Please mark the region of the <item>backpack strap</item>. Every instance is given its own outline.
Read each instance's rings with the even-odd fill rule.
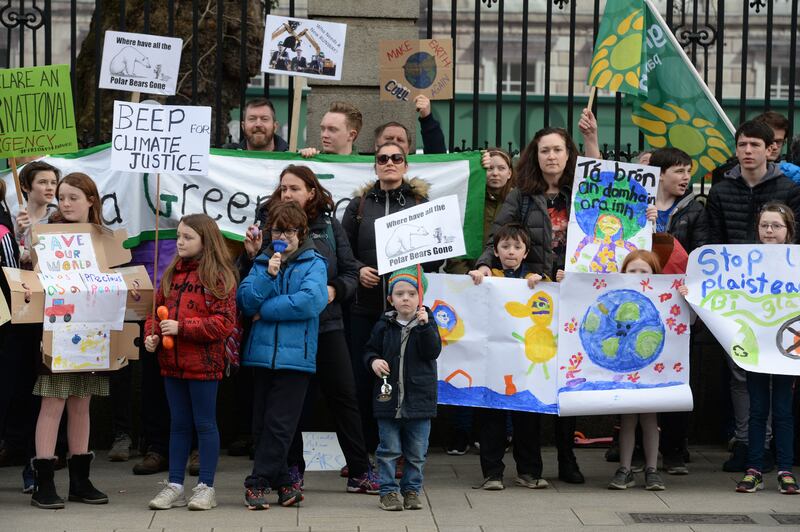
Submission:
[[[531,204],[531,197],[527,194],[521,194],[521,199],[522,201],[520,207],[520,215],[521,215],[519,223],[525,227],[525,223]]]

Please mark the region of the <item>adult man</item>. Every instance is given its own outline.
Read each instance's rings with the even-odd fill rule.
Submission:
[[[302,49],[298,48],[296,51],[296,57],[292,59],[291,64],[291,70],[297,72],[305,72],[307,67],[307,62],[306,58],[302,57]]]
[[[735,153],[738,163],[729,170],[720,181],[712,186],[707,202],[707,215],[710,231],[710,242],[720,244],[752,244],[758,242],[755,221],[763,205],[770,201],[779,201],[788,205],[795,213],[796,218],[800,213],[800,186],[782,174],[777,164],[769,161],[770,156],[775,150],[775,137],[772,129],[763,121],[754,120],[743,123],[735,133],[736,148]],[[766,442],[748,442],[749,396],[747,391],[746,374],[730,358],[725,357],[731,370],[730,386],[735,422],[735,442],[732,457],[723,464],[723,470],[733,472],[745,470],[749,443],[762,445]],[[765,471],[772,467],[764,466]]]
[[[322,153],[345,155],[350,155],[353,151],[353,144],[358,136],[363,122],[362,114],[357,108],[346,102],[337,101],[332,103],[320,122],[320,137],[322,148]],[[299,150],[302,157],[309,158],[321,152],[317,148],[310,147]]]
[[[440,125],[432,115],[430,99],[423,95],[419,95],[413,100],[418,113],[422,134],[423,150],[424,154],[435,154],[447,152],[444,136]],[[408,154],[410,149],[410,133],[406,127],[399,123],[393,121],[378,126],[375,130],[375,149],[388,141],[398,142]]]
[[[769,126],[772,130],[774,135],[774,141],[769,147],[769,154],[768,159],[771,161],[776,161],[780,159],[783,148],[786,143],[786,136],[790,127],[788,119],[784,116],[774,111],[767,111],[757,116],[753,120],[762,122]]]
[[[239,143],[227,143],[222,148],[231,149],[237,149],[253,151],[288,151],[288,143],[276,134],[279,124],[276,119],[275,109],[271,101],[265,98],[256,98],[247,102],[244,112],[244,117],[240,123],[243,137]]]

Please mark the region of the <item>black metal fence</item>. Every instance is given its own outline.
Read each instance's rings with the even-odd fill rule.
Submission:
[[[458,0],[420,0],[420,35],[427,37],[450,37],[455,42],[457,97],[440,110],[450,150],[481,148],[489,144],[520,149],[535,129],[553,123],[555,110],[563,108],[562,124],[572,131],[586,99],[585,74],[604,4],[597,0],[474,0],[466,10]],[[668,24],[718,100],[735,121],[772,107],[787,115],[792,123],[796,117],[798,0],[660,0],[656,2]],[[0,68],[70,62],[75,84],[75,65],[81,46],[94,46],[96,59],[101,56],[103,31],[95,31],[93,42],[83,42],[91,20],[103,20],[102,10],[114,9],[113,30],[150,32],[152,0],[60,0],[0,0]],[[241,22],[238,43],[246,43],[253,24],[250,0],[220,0],[209,5],[216,22],[215,82],[221,87],[223,67],[223,47],[233,45],[222,32],[226,21],[237,16]],[[611,157],[629,158],[644,145],[641,135],[633,134],[620,94],[601,96],[600,103],[608,113],[614,140],[606,150]],[[219,90],[211,101],[197,101],[198,71],[190,69],[190,102],[215,107],[214,145],[220,145],[228,139],[222,125],[228,121]],[[131,28],[125,14],[135,2],[143,8],[144,27]],[[198,22],[207,8],[192,0],[192,38],[199,33]],[[95,91],[94,120],[97,143],[103,140],[100,134],[101,91]],[[244,75],[239,82],[239,108],[255,92]],[[164,0],[168,7],[167,33],[175,34],[176,0]],[[292,0],[280,0],[280,14],[304,16]],[[495,65],[494,91],[488,88],[484,67],[488,56]],[[206,51],[199,49],[199,39],[191,38],[191,65],[196,65]],[[261,3],[259,24],[273,7],[269,1]],[[266,76],[258,92],[270,97],[270,79]],[[243,71],[248,60],[245,46],[240,46],[239,60]],[[468,130],[459,120],[459,115],[468,116]],[[566,40],[566,55],[555,51]],[[509,131],[509,116],[520,123]],[[285,102],[291,116],[292,97],[286,97]],[[566,79],[557,79],[556,70],[563,73],[566,66]],[[178,6],[184,11],[190,7],[185,1]],[[290,78],[288,94],[295,87]],[[520,89],[509,91],[509,83]]]

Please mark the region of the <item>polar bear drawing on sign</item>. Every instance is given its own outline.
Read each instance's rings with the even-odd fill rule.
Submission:
[[[388,240],[385,246],[386,257],[395,257],[424,246],[430,244],[429,232],[423,227],[411,224],[404,224],[397,227]]]
[[[125,46],[113,57],[109,65],[110,74],[116,75],[135,76],[135,71],[136,63],[140,63],[150,70],[151,66],[149,59],[140,51],[130,46]]]

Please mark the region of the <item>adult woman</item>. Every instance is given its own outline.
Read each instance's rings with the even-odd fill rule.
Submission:
[[[575,164],[578,154],[578,149],[568,132],[561,128],[548,127],[538,131],[521,154],[516,169],[516,187],[509,192],[492,225],[492,235],[505,224],[512,222],[519,223],[528,230],[531,244],[526,260],[531,271],[554,278],[557,270],[563,268],[566,251],[566,232]],[[571,483],[584,483],[584,478],[580,471],[573,451],[575,418],[557,417],[555,421],[556,442],[559,466],[559,479]],[[484,252],[475,264],[484,275],[490,276],[494,258],[493,239],[490,235]],[[537,427],[536,434],[538,438],[539,414],[531,413],[529,421]],[[538,469],[541,474],[541,456],[539,452],[537,457],[532,455],[531,460],[538,462]],[[539,442],[532,442],[537,449]]]
[[[56,492],[53,473],[56,460],[54,455],[59,424],[65,408],[68,414],[69,477],[70,475],[69,500],[93,504],[106,504],[109,498],[94,487],[89,479],[90,465],[94,455],[88,450],[90,425],[90,401],[92,395],[105,396],[109,394],[108,376],[94,373],[70,373],[52,374],[45,370],[37,380],[32,393],[42,397],[35,435],[36,457],[32,462],[36,475],[36,485],[32,500],[32,505],[48,509],[64,508],[64,502]],[[87,223],[102,224],[100,195],[94,182],[87,174],[71,173],[63,178],[56,189],[59,207],[50,219],[50,223]]]
[[[399,144],[391,141],[380,145],[376,151],[374,168],[378,179],[373,183],[365,186],[356,197],[348,204],[342,223],[356,258],[362,265],[359,272],[359,283],[355,300],[350,309],[350,345],[352,365],[357,387],[365,439],[368,452],[374,452],[377,447],[377,426],[372,415],[372,385],[374,376],[370,375],[363,361],[363,351],[375,324],[387,307],[386,278],[378,275],[374,222],[378,218],[406,209],[427,201],[428,183],[418,178],[409,180],[405,178],[408,167],[406,153]],[[438,268],[441,262],[426,264],[432,268]]]
[[[338,220],[332,216],[334,204],[331,194],[320,183],[317,177],[308,167],[291,165],[281,172],[279,184],[265,205],[259,209],[258,218],[261,227],[268,227],[268,206],[283,202],[296,202],[305,212],[309,221],[309,235],[316,250],[327,259],[328,303],[320,317],[316,375],[336,423],[338,439],[349,468],[347,491],[359,493],[377,492],[377,483],[374,475],[370,470],[355,393],[355,386],[344,331],[341,304],[353,296],[358,282],[358,263],[353,256],[347,237]],[[304,469],[302,439],[299,426],[289,451],[289,471],[295,483],[302,487]],[[267,245],[258,229],[254,226],[248,230],[245,241],[248,263]]]

